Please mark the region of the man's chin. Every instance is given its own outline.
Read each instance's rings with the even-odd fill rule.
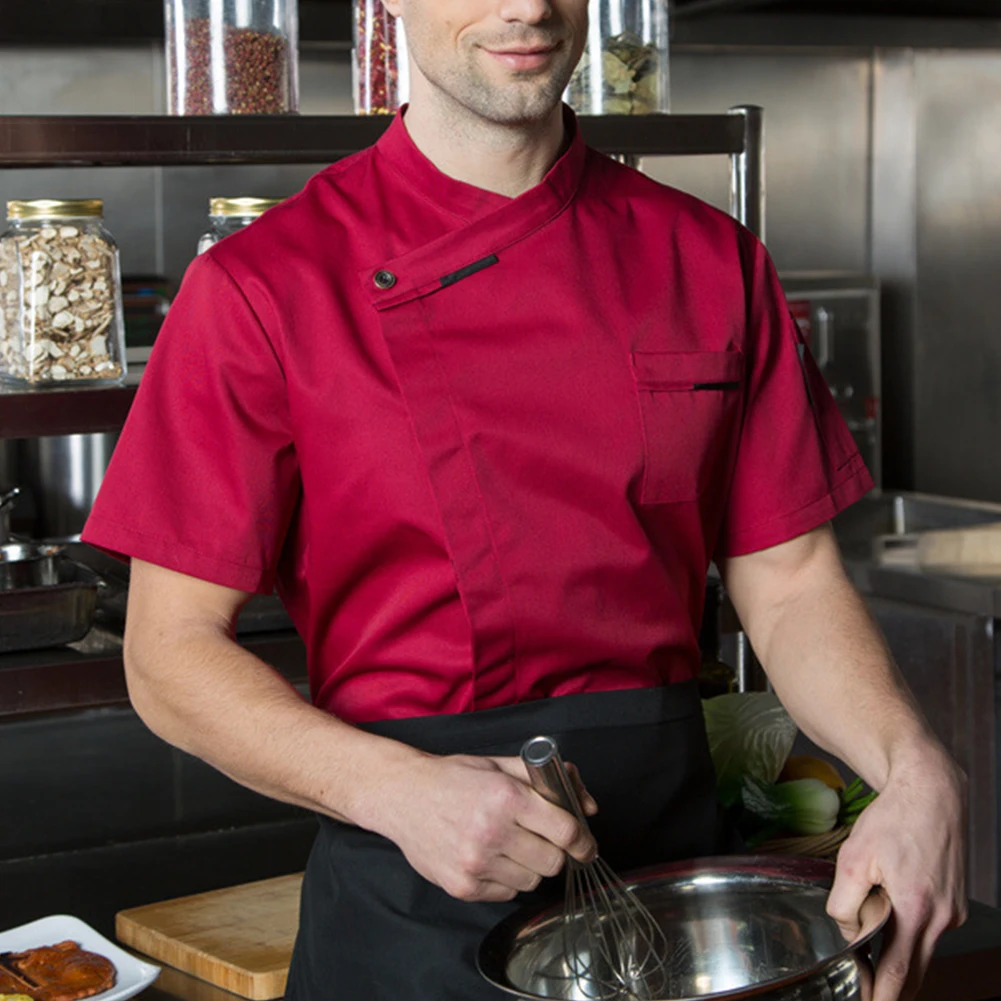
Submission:
[[[540,93],[512,93],[510,82],[506,88],[496,88],[483,100],[478,101],[473,107],[482,116],[499,124],[514,126],[543,124],[548,121],[562,102],[562,91],[555,94],[550,90]]]
[[[524,109],[498,109],[480,113],[483,117],[497,125],[512,128],[532,128],[542,126],[549,122],[558,106],[558,102],[543,109],[528,108]]]

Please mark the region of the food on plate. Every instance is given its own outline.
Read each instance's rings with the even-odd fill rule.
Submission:
[[[25,994],[5,994],[0,994],[0,1001],[34,1001],[31,997]]]
[[[5,998],[11,998],[24,995],[29,987],[21,978],[10,972],[5,969],[0,964],[0,1001]]]
[[[116,984],[117,972],[113,963],[105,957],[82,949],[77,942],[64,941],[50,946],[42,946],[15,953],[11,952],[0,954],[0,977],[6,974],[14,981],[21,981],[19,993],[24,993],[33,1001],[77,1001],[105,992]]]

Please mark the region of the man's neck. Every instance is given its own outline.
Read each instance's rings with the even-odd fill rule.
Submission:
[[[547,121],[528,126],[504,126],[488,122],[455,104],[445,107],[443,102],[425,95],[414,94],[405,115],[404,123],[414,144],[440,171],[450,177],[477,187],[514,198],[538,184],[556,161],[563,150],[565,142],[562,108],[558,106]]]

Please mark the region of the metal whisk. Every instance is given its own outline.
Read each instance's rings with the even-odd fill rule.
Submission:
[[[568,856],[563,921],[563,962],[568,976],[574,981],[575,995],[590,1001],[611,1001],[615,999],[655,999],[663,996],[669,983],[668,942],[658,923],[634,893],[599,856],[585,865]],[[546,735],[525,742],[520,755],[527,767],[533,787],[546,798],[573,814],[584,829],[590,829],[555,741]]]

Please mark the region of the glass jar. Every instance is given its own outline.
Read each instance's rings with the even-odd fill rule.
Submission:
[[[125,376],[124,329],[119,258],[116,244],[103,223],[103,203],[98,199],[66,201],[50,200],[13,201],[7,202],[8,228],[0,238],[0,377],[34,386],[75,383],[120,383]]]
[[[353,40],[354,44],[353,87],[355,110],[357,114],[392,114],[409,99],[409,68],[403,22],[389,14],[381,0],[354,0]]]
[[[595,115],[668,113],[670,109],[669,90],[669,0],[589,0],[589,33],[584,52],[567,89],[565,100],[578,114]]]
[[[280,203],[283,199],[248,197],[217,197],[210,199],[209,228],[199,239],[196,253],[200,254],[225,237],[247,226],[269,208]]]
[[[165,0],[165,35],[168,113],[182,115],[242,114],[277,114],[298,112],[298,25],[297,0]]]

